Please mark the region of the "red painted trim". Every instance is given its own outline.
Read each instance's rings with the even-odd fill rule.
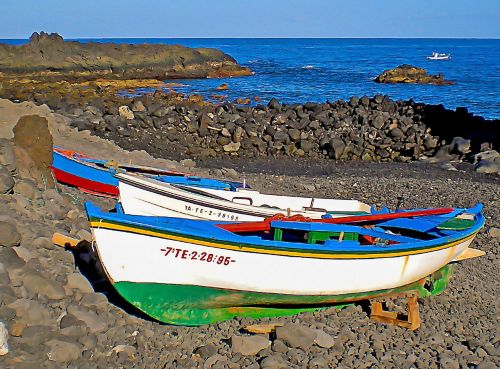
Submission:
[[[117,197],[119,195],[118,188],[114,186],[93,181],[82,178],[66,172],[60,170],[56,168],[52,167],[52,170],[57,181],[71,185],[77,187],[83,191],[98,195]]]
[[[400,218],[406,218],[419,216],[438,215],[451,213],[455,209],[451,208],[436,208],[432,209],[419,210],[395,213],[365,215],[361,215],[323,219],[311,219],[298,215],[290,217],[286,217],[282,214],[278,214],[263,221],[255,222],[220,224],[219,227],[232,232],[247,232],[266,231],[270,230],[270,223],[275,220],[284,221],[315,222],[334,224],[340,224],[366,222],[373,222],[382,221]]]

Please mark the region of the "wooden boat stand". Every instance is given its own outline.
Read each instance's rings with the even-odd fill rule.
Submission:
[[[418,303],[418,295],[416,291],[410,291],[408,292],[400,293],[388,295],[376,298],[370,300],[371,306],[371,310],[370,319],[377,322],[400,326],[412,330],[419,329],[421,322]],[[407,315],[402,315],[395,312],[384,310],[383,305],[388,299],[405,298],[407,299],[408,309]]]

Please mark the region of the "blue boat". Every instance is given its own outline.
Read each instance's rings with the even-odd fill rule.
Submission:
[[[92,158],[80,153],[55,147],[53,151],[53,157],[52,170],[57,181],[74,186],[85,192],[97,195],[109,197],[116,197],[119,195],[118,186],[118,180],[113,176],[119,172],[124,172],[140,174],[171,184],[222,190],[229,191],[234,191],[238,188],[249,187],[241,182],[219,180],[199,177],[180,172],[165,170],[144,166],[118,164],[114,162]]]

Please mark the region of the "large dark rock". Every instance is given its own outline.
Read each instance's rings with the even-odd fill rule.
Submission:
[[[387,70],[382,73],[373,80],[378,83],[409,83],[424,84],[447,85],[454,84],[454,82],[445,80],[442,74],[434,75],[429,75],[425,69],[406,64],[404,64],[392,69]]]
[[[48,128],[48,122],[46,118],[35,115],[27,115],[20,118],[13,130],[14,136],[13,141],[17,148],[23,149],[36,168],[40,176],[35,176],[34,179],[38,180],[40,185],[49,186],[53,186],[54,184],[51,172],[53,149],[53,141],[52,136]],[[18,150],[16,153],[17,161],[19,170],[21,170],[22,164],[31,165],[27,159]]]
[[[250,75],[251,71],[247,68],[239,66],[233,58],[216,49],[206,48],[193,49],[178,45],[142,44],[85,43],[65,41],[62,37],[57,34],[38,33],[34,32],[27,44],[18,46],[0,44],[0,71],[12,73],[50,72],[51,78],[70,79],[76,78],[93,79],[105,77],[137,79],[142,78],[152,78],[162,80],[169,78],[187,78],[220,77]]]

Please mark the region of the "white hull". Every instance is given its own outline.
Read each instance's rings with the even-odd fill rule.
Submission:
[[[235,250],[192,243],[183,239],[167,239],[154,236],[103,228],[93,223],[93,231],[100,259],[112,282],[145,282],[169,284],[190,285],[247,291],[299,295],[336,295],[374,291],[398,287],[414,282],[431,274],[463,253],[472,241],[473,236],[440,250],[410,255],[382,257],[324,258],[287,256]],[[214,255],[211,262],[198,259],[201,254]],[[232,260],[225,263],[217,263],[222,260]],[[195,254],[199,257],[193,260]],[[168,251],[170,247],[175,251]]]
[[[195,193],[187,187],[174,186],[148,178],[125,174],[118,174],[120,199],[125,214],[176,217],[191,219],[202,219],[232,221],[257,221],[277,214],[294,215],[301,215],[315,219],[321,218],[327,211],[341,213],[364,212],[368,213],[370,209],[369,205],[353,200],[345,200],[267,195],[254,191],[243,189],[236,191],[230,191],[196,188]],[[340,216],[338,213],[332,216]]]

